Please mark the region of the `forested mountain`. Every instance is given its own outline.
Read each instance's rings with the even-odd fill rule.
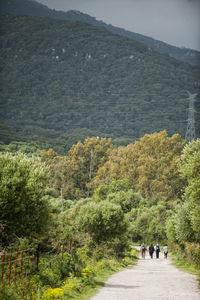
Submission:
[[[198,92],[199,84],[199,69],[154,51],[140,43],[121,36],[109,33],[105,28],[92,26],[86,23],[28,16],[4,15],[1,19],[1,114],[3,137],[3,141],[7,143],[5,133],[10,128],[15,129],[19,140],[36,141],[42,143],[43,147],[53,146],[56,151],[63,153],[74,143],[89,136],[112,137],[117,144],[124,144],[139,138],[145,134],[166,129],[170,135],[178,131],[184,138],[186,127],[188,101],[187,91],[193,93]]]
[[[36,16],[41,16],[54,18],[59,19],[79,21],[86,22],[96,26],[100,26],[104,27],[111,32],[117,34],[124,36],[137,41],[141,42],[155,50],[161,53],[165,53],[179,60],[195,65],[200,65],[200,52],[191,49],[185,48],[181,48],[170,45],[161,41],[156,40],[152,38],[120,28],[114,26],[100,21],[95,18],[83,13],[74,10],[66,12],[53,10],[48,8],[47,6],[41,4],[36,1],[32,0],[2,0],[0,4],[0,14],[10,13],[13,14],[22,14]]]

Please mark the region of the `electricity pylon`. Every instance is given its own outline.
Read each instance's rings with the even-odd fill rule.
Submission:
[[[195,113],[194,106],[195,98],[197,94],[192,94],[189,92],[188,91],[189,99],[188,97],[189,103],[188,116],[186,133],[185,138],[185,139],[187,143],[195,139],[195,126],[194,111]]]

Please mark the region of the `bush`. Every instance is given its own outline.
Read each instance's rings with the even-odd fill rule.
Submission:
[[[61,276],[61,272],[60,272],[58,264],[54,263],[51,267],[47,267],[43,268],[40,272],[40,277],[43,284],[44,285],[55,287],[59,285],[61,282],[60,283]]]
[[[64,290],[61,288],[56,288],[54,289],[50,288],[48,289],[47,289],[45,293],[43,295],[43,299],[46,300],[62,299],[62,298],[64,295]]]
[[[78,217],[78,221],[79,225],[85,232],[89,233],[98,244],[102,241],[106,241],[113,237],[122,236],[126,232],[128,228],[128,224],[124,218],[124,214],[120,206],[118,205],[103,201],[99,202],[100,203],[91,202],[81,207]]]
[[[196,264],[200,265],[200,244],[198,243],[185,243],[185,248],[187,256],[191,262]]]

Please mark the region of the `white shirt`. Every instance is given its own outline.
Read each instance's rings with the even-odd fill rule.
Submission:
[[[167,253],[168,251],[168,246],[164,246],[164,253]]]

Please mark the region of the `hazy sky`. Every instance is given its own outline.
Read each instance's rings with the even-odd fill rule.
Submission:
[[[131,31],[146,35],[179,47],[188,47],[194,49],[200,50],[200,0],[37,0],[37,1],[57,10],[62,10],[67,11],[73,9],[79,10],[107,23],[116,26],[124,28]]]

